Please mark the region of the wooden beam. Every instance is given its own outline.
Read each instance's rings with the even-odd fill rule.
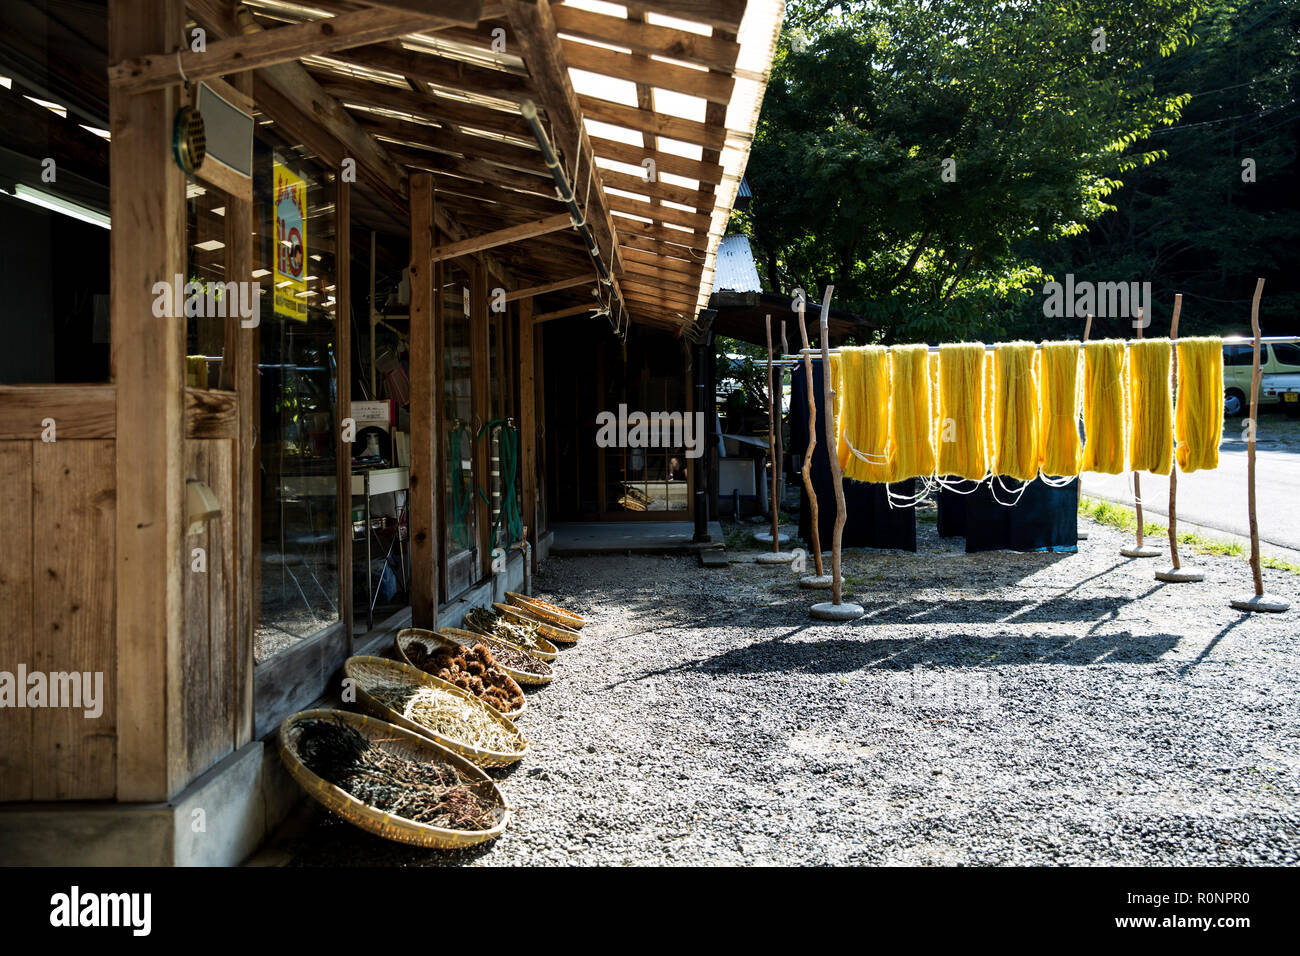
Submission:
[[[43,423],[46,419],[54,419],[54,439],[113,439],[116,433],[115,388],[111,385],[0,385],[0,441],[40,440],[46,427]]]
[[[603,169],[602,174],[606,187],[639,194],[655,199],[664,200],[690,206],[702,213],[711,213],[715,202],[714,187],[710,186],[703,189],[693,189],[664,182],[658,178],[654,181],[646,181],[643,176],[636,176],[610,169]]]
[[[253,740],[255,719],[254,692],[254,634],[260,591],[260,560],[256,557],[259,535],[255,530],[254,513],[260,498],[256,485],[261,451],[255,447],[256,417],[259,413],[258,378],[259,330],[229,322],[226,357],[229,375],[224,379],[236,392],[238,423],[238,440],[235,447],[234,569],[236,621],[234,731],[236,748]],[[227,197],[225,221],[226,276],[230,281],[253,282],[253,204],[249,198]],[[255,78],[248,72],[231,78],[237,92],[251,98]],[[266,302],[274,295],[268,290]]]
[[[629,6],[643,12],[647,11],[675,18],[699,23],[735,32],[742,21],[748,0],[629,0]]]
[[[335,424],[340,434],[336,442],[338,490],[336,497],[337,515],[339,572],[338,577],[340,618],[344,626],[344,633],[350,649],[353,630],[354,616],[352,505],[351,483],[353,446],[341,440],[341,423],[351,417],[352,365],[351,280],[351,185],[340,176],[335,176],[335,305],[334,309],[337,358],[337,406]]]
[[[583,115],[587,118],[634,130],[648,132],[683,142],[717,149],[721,149],[725,142],[726,130],[721,126],[713,126],[663,113],[649,111],[588,95],[583,95],[578,98]]]
[[[640,167],[646,158],[654,159],[658,172],[671,174],[698,181],[702,184],[716,185],[723,180],[723,170],[720,165],[703,163],[670,153],[648,149],[642,146],[592,136],[592,143],[596,156]]]
[[[554,146],[565,153],[570,171],[584,167],[594,174],[595,186],[590,195],[591,207],[583,210],[601,255],[606,257],[606,265],[615,277],[622,269],[615,225],[610,214],[599,172],[595,168],[593,151],[577,96],[572,85],[548,0],[505,0],[505,8],[523,59],[528,68],[541,106],[545,108],[555,139]],[[617,278],[613,288],[617,295]]]
[[[536,356],[533,328],[533,301],[525,296],[516,309],[520,416],[519,439],[519,466],[521,478],[521,515],[527,539],[531,544],[535,556],[538,538],[537,519],[537,425],[535,360]]]
[[[693,233],[682,233],[682,239],[664,240],[652,237],[624,235],[622,239],[622,246],[625,257],[642,261],[668,260],[668,264],[676,266],[676,260],[684,261],[696,266],[702,266],[706,252],[705,248],[691,245],[696,239]],[[636,254],[628,256],[629,251]]]
[[[537,314],[533,316],[533,323],[535,324],[554,319],[582,314],[596,311],[596,306],[592,305],[581,305],[566,308],[546,313]]]
[[[409,88],[359,80],[328,70],[312,66],[307,69],[329,94],[346,104],[408,113],[426,120],[454,123],[459,126],[515,137],[526,142],[532,141],[529,128],[516,111],[508,111],[464,102],[435,92],[419,93]]]
[[[431,251],[432,261],[439,261],[472,254],[495,247],[532,238],[550,233],[572,228],[572,222],[569,212],[564,212],[556,215],[500,230],[484,235],[434,247]]]
[[[482,15],[484,5],[483,0],[363,0],[367,6],[385,8],[423,14],[435,14],[455,25],[472,27],[476,25]]]
[[[638,288],[656,294],[678,294],[690,296],[693,302],[698,293],[699,281],[694,284],[660,277],[654,277],[628,272],[626,281],[629,286]]]
[[[565,5],[551,8],[557,26],[562,33],[630,49],[634,53],[650,56],[658,55],[681,61],[728,71],[734,69],[740,48],[738,43],[673,28],[632,21]]]
[[[414,14],[407,11],[365,9],[339,15],[213,41],[202,52],[166,50],[117,62],[108,68],[110,84],[127,91],[138,93],[215,76],[221,76],[298,60],[304,57],[375,43],[455,23],[440,15]]]
[[[577,41],[563,41],[564,54],[570,67],[606,76],[615,77],[724,104],[729,104],[735,80],[725,73],[714,73],[635,56]]]
[[[434,416],[435,404],[442,402],[442,396],[434,393],[435,363],[443,360],[434,350],[434,259],[432,255],[434,200],[432,175],[418,172],[410,179],[410,313],[411,445],[409,535],[412,573],[411,600],[413,626],[429,629],[437,627],[438,585],[437,549],[438,545],[437,502],[439,495],[437,439]]]
[[[595,284],[598,280],[592,272],[570,278],[528,288],[516,290],[507,294],[506,302],[522,299],[531,302],[531,298],[535,296],[566,289],[585,284]],[[528,309],[531,314],[532,307],[530,303]]]
[[[698,238],[693,232],[680,229],[675,229],[656,223],[648,223],[618,215],[617,220],[620,234],[624,236],[638,236],[655,238],[666,242],[689,246],[694,242],[699,242]],[[703,256],[706,251],[702,248],[696,247],[699,255]]]
[[[122,802],[166,801],[186,783],[181,662],[185,623],[183,579],[190,565],[185,551],[184,378],[185,317],[154,318],[152,286],[185,271],[185,176],[171,157],[172,121],[182,101],[179,87],[136,95],[110,88],[110,164],[114,174],[111,195],[110,309],[112,328],[112,376],[116,386],[116,469],[115,598],[117,737],[116,798]],[[180,38],[185,22],[185,0],[109,0],[108,33],[109,60],[123,60],[162,48]]]
[[[484,497],[491,485],[488,470],[488,442],[485,434],[483,440],[477,440],[479,430],[491,419],[489,368],[490,350],[487,279],[486,270],[476,259],[471,267],[470,293],[471,404],[474,430],[473,457],[474,483],[486,493],[472,495],[476,514],[475,526],[478,556],[477,580],[491,577],[493,543],[491,536],[489,503]]]
[[[517,102],[532,95],[527,78],[516,73],[484,66],[477,66],[441,56],[431,49],[416,51],[381,45],[368,45],[350,49],[345,59],[348,63],[367,68],[392,73],[459,93],[470,91]]]
[[[664,271],[670,273],[694,275],[700,272],[703,264],[701,260],[688,258],[689,254],[684,247],[676,246],[654,240],[637,240],[646,244],[653,244],[655,252],[644,251],[629,244],[625,244],[624,251],[629,271],[635,267],[641,270]]]
[[[609,204],[613,212],[642,217],[661,223],[668,223],[685,226],[696,231],[707,230],[711,223],[711,216],[703,214],[662,205],[618,195],[610,195]]]

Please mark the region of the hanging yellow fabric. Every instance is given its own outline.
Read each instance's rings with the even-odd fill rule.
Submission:
[[[938,406],[937,471],[938,475],[980,480],[987,474],[986,434],[984,410],[984,367],[986,350],[982,343],[942,344],[938,352]]]
[[[888,481],[898,481],[934,474],[935,459],[932,437],[933,425],[928,347],[924,344],[895,346],[891,351],[891,391]]]
[[[1130,470],[1169,474],[1173,453],[1173,415],[1171,385],[1171,343],[1166,339],[1130,341],[1128,358],[1129,376],[1129,452]]]
[[[1056,477],[1078,476],[1082,455],[1078,424],[1078,371],[1080,343],[1073,341],[1061,342],[1043,342],[1040,355],[1040,410],[1041,444],[1040,469],[1044,475]]]
[[[841,347],[841,395],[839,406],[842,411],[841,437],[846,455],[844,459],[844,476],[857,481],[882,482],[891,481],[890,412],[890,353],[884,346]]]
[[[830,353],[830,359],[831,385],[835,416],[833,424],[836,438],[836,455],[841,471],[846,467],[849,455],[848,448],[844,441],[843,430],[843,417],[841,404],[843,392],[841,385],[842,371],[842,361],[839,353]]]
[[[998,345],[994,353],[994,385],[992,474],[1024,481],[1032,480],[1037,476],[1039,455],[1038,392],[1034,372],[1036,349],[1034,343],[1018,342]]]
[[[1084,345],[1084,408],[1085,440],[1082,470],[1107,474],[1118,474],[1124,471],[1125,434],[1124,369],[1125,342],[1119,340],[1097,340]]]
[[[1223,421],[1223,380],[1222,341],[1219,337],[1192,337],[1177,341],[1178,368],[1177,381],[1176,425],[1177,437],[1176,457],[1179,469],[1188,473],[1203,469],[1212,469],[1218,467]]]

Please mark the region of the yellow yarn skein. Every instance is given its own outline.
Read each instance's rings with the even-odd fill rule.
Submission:
[[[1118,474],[1124,471],[1125,412],[1123,374],[1125,343],[1121,340],[1099,340],[1086,343],[1084,347],[1084,406],[1085,440],[1082,470],[1107,474]]]
[[[1223,423],[1223,365],[1222,340],[1217,337],[1191,337],[1177,341],[1178,360],[1176,418],[1177,443],[1176,456],[1179,469],[1188,473],[1202,469],[1215,469],[1218,465]]]
[[[1041,440],[1040,469],[1044,475],[1058,477],[1075,476],[1079,473],[1082,451],[1078,427],[1078,371],[1080,343],[1076,341],[1042,342],[1040,358],[1040,418]]]
[[[929,352],[927,345],[902,345],[891,349],[891,391],[888,481],[898,481],[934,474],[935,458],[932,437],[933,419],[932,415]]]
[[[846,456],[844,460],[844,476],[857,481],[884,482],[891,480],[890,415],[890,363],[888,350],[882,346],[841,347],[841,378],[842,396],[838,402],[842,412],[841,436]]]
[[[839,353],[831,353],[829,357],[833,406],[835,417],[833,424],[836,437],[836,456],[842,473],[845,468],[850,454],[844,440],[843,428],[844,420],[842,404],[843,389],[841,384],[842,376],[842,360]]]
[[[984,367],[986,352],[983,343],[941,344],[938,353],[938,409],[937,474],[975,480],[982,480],[987,472],[986,434],[984,410]]]
[[[1027,481],[1037,477],[1039,456],[1038,391],[1034,373],[1036,345],[1026,342],[1000,344],[994,354],[994,417],[993,434],[995,441],[992,472],[996,475]]]
[[[1173,415],[1171,385],[1171,343],[1168,339],[1135,340],[1129,343],[1129,448],[1130,470],[1168,474],[1172,465],[1173,453]]]

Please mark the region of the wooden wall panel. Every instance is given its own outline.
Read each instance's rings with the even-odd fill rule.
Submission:
[[[237,731],[238,659],[235,627],[237,616],[234,588],[235,502],[233,491],[235,464],[232,440],[195,440],[186,443],[186,474],[207,483],[221,504],[221,516],[208,520],[202,533],[185,537],[187,560],[185,583],[186,626],[182,649],[183,720],[188,779],[193,779],[234,749]],[[193,548],[205,549],[206,572],[194,571]]]
[[[33,668],[33,532],[32,461],[41,441],[0,441],[0,526],[3,530],[5,545],[0,551],[0,653],[0,668],[17,676],[18,664]],[[34,753],[31,746],[32,711],[27,709],[0,710],[0,801],[31,800]]]
[[[114,442],[100,440],[33,443],[32,512],[36,534],[32,556],[34,650],[28,667],[45,672],[76,671],[103,675],[102,714],[89,720],[81,708],[46,708],[32,711],[33,800],[101,799],[115,796],[116,671],[115,624],[116,455]]]

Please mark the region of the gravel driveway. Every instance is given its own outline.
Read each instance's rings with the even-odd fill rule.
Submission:
[[[534,749],[512,772],[495,772],[519,812],[511,829],[491,846],[457,854],[418,850],[372,838],[313,808],[288,846],[296,865],[407,864],[1235,864],[1300,862],[1299,577],[1265,569],[1266,586],[1298,607],[1287,615],[1250,617],[1228,609],[1228,597],[1249,592],[1249,567],[1239,558],[1196,556],[1209,578],[1202,585],[1156,585],[1153,563],[1119,558],[1123,534],[1094,524],[1078,555],[996,553],[969,556],[922,523],[917,554],[854,551],[846,555],[845,576],[868,617],[848,625],[815,624],[788,568],[755,565],[741,552],[728,569],[703,570],[689,557],[552,558],[534,584],[538,594],[588,615],[583,641],[562,653],[555,683],[531,693],[522,723]]]

